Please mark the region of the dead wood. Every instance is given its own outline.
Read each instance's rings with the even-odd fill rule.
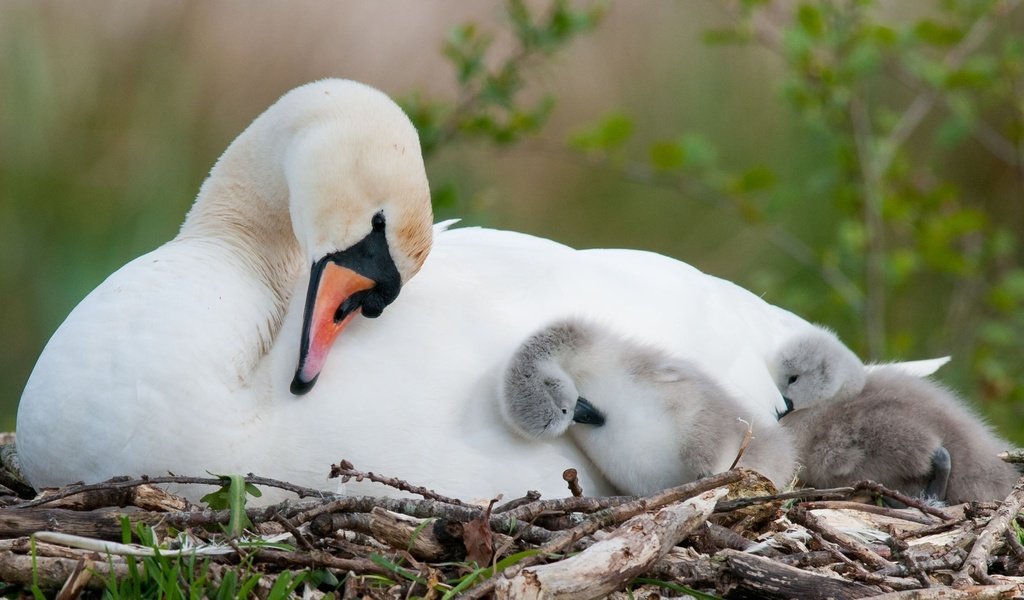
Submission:
[[[859,511],[903,520],[930,526],[940,523],[936,517],[906,509],[900,509],[850,501],[811,501],[800,504],[809,510],[822,509],[831,509],[838,510],[842,509]]]
[[[1024,463],[1024,449],[1017,448],[1002,452],[996,455],[1005,462],[1016,464]]]
[[[11,508],[23,509],[52,503],[73,495],[108,490],[121,490],[144,485],[171,484],[202,485],[221,487],[224,483],[221,478],[176,476],[144,477],[137,479],[131,479],[120,477],[96,484],[78,484],[65,487],[59,490],[48,493],[31,500],[15,504]],[[324,491],[296,485],[278,480],[256,476],[250,474],[245,477],[245,481],[254,485],[278,488],[293,492],[301,498],[310,497],[322,498],[334,495]]]
[[[79,597],[84,590],[86,585],[93,576],[93,569],[94,561],[83,558],[79,559],[74,570],[68,577],[56,596],[56,600],[73,600]]]
[[[865,481],[856,484],[855,489],[860,490],[867,491],[881,495],[897,501],[909,507],[916,508],[922,512],[936,516],[945,521],[954,520],[955,516],[949,510],[933,506],[923,499],[907,495],[895,490],[890,489],[878,483],[871,481]]]
[[[406,481],[397,478],[378,475],[371,472],[363,472],[355,469],[354,465],[348,460],[343,459],[336,465],[332,464],[328,478],[340,478],[343,484],[354,478],[358,481],[365,479],[403,491],[422,496],[423,498],[460,506],[466,506],[467,504],[458,499],[447,497],[425,487],[413,485]]]
[[[188,510],[188,504],[184,499],[151,484],[142,484],[131,487],[107,487],[89,490],[62,497],[47,503],[50,508],[62,508],[80,511],[86,511],[101,508],[135,506],[145,510],[162,512],[183,511]],[[43,498],[49,494],[44,490]]]
[[[573,497],[582,497],[584,493],[578,479],[577,469],[572,468],[564,470],[562,475],[564,482],[565,480]]]
[[[76,574],[80,559],[74,559],[36,556],[34,560],[36,566],[33,570],[33,557],[29,555],[17,554],[10,552],[0,552],[0,581],[27,586],[33,585],[33,576],[43,590],[60,590],[68,580]],[[114,558],[108,561],[104,558],[92,561],[90,576],[83,585],[87,589],[99,590],[104,588],[104,579],[109,579],[112,575],[118,578],[126,577],[128,572],[126,563],[122,560]]]
[[[798,523],[819,534],[827,540],[840,546],[874,569],[883,569],[892,567],[894,564],[880,556],[865,545],[850,536],[835,529],[812,514],[808,509],[798,505],[792,508],[788,514],[788,518],[795,523]]]
[[[535,490],[529,490],[523,497],[512,500],[496,507],[493,511],[495,513],[501,513],[506,512],[515,508],[535,502],[541,499],[541,494]]]
[[[196,510],[155,484],[222,484],[219,478],[168,477],[114,480],[90,486],[72,486],[0,511],[0,578],[14,586],[31,584],[30,566],[17,575],[3,571],[29,565],[34,554],[45,593],[71,599],[102,585],[101,575],[113,564],[113,577],[124,576],[125,559],[115,556],[109,564],[105,552],[152,553],[151,548],[105,543],[122,539],[122,518],[152,526],[158,537],[170,530],[188,530],[194,543],[215,542],[206,549],[210,581],[218,582],[244,558],[262,573],[257,592],[266,595],[282,570],[314,568],[329,571],[346,582],[336,592],[351,597],[439,597],[472,572],[466,546],[475,547],[471,559],[482,565],[527,548],[535,551],[504,572],[489,575],[461,592],[464,598],[564,595],[571,597],[626,597],[620,590],[631,589],[634,598],[654,598],[660,590],[631,580],[641,575],[733,598],[855,598],[887,593],[887,598],[1007,598],[1024,591],[1024,580],[1006,576],[1024,571],[1024,549],[1009,526],[1022,505],[1024,490],[1017,488],[1003,503],[974,503],[943,509],[892,509],[851,502],[856,489],[800,490],[780,494],[761,476],[738,469],[644,497],[540,499],[533,493],[491,511],[427,491],[429,498],[342,497],[276,481],[250,478],[259,485],[267,481],[304,497],[246,512],[259,534],[290,535],[298,551],[253,547],[223,536],[221,527],[232,516],[228,510]],[[889,545],[863,543],[839,530],[843,527],[875,529]],[[352,470],[340,471],[339,476],[370,477],[409,490],[427,490],[400,480]],[[706,502],[700,510],[684,511],[702,501],[694,497],[728,485],[730,498]],[[858,488],[904,501],[903,495],[867,482]],[[187,556],[192,550],[161,550],[166,557]],[[27,536],[37,531],[54,531],[31,542]],[[947,587],[955,579],[962,589]]]
[[[661,508],[654,515],[642,514],[630,519],[614,532],[577,555],[556,563],[526,568],[513,577],[498,580],[495,587],[495,598],[514,598],[518,599],[556,597],[568,600],[601,597],[615,590],[642,573],[691,532],[706,521],[718,499],[726,494],[724,488],[706,492],[695,498]]]
[[[954,581],[954,587],[965,588],[973,584],[972,580],[985,584],[995,583],[988,574],[988,563],[996,543],[1002,539],[1003,535],[1024,504],[1024,479],[1020,479],[983,530],[979,535]]]
[[[445,528],[446,522],[438,519],[417,519],[375,507],[370,514],[369,528],[374,537],[392,547],[405,549],[416,558],[424,560],[456,560],[466,554],[461,542],[461,534],[457,537]]]
[[[722,550],[716,557],[720,563],[722,576],[719,582],[719,593],[727,598],[773,599],[786,600],[797,598],[804,600],[832,599],[841,600],[868,597],[879,593],[878,588],[844,580],[815,574],[765,558],[732,550]]]
[[[717,513],[729,512],[752,506],[773,502],[795,499],[812,498],[849,498],[855,490],[849,487],[822,489],[807,488],[778,494],[725,500],[721,501],[715,511]]]
[[[925,589],[902,591],[875,596],[874,600],[1009,600],[1021,597],[1024,592],[1024,584],[1001,584],[1000,585],[970,586],[957,589],[946,587],[937,587]]]

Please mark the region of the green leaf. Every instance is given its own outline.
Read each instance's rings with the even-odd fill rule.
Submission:
[[[957,43],[962,38],[962,29],[954,25],[945,24],[931,19],[923,19],[914,26],[914,32],[915,36],[926,43],[937,46],[950,46]]]
[[[227,528],[227,534],[235,536],[240,535],[246,528],[251,528],[252,524],[245,511],[247,494],[258,498],[262,495],[261,491],[252,484],[246,482],[243,475],[214,475],[224,482],[221,488],[202,497],[201,501],[205,503],[211,508],[217,510],[230,509],[230,518]]]
[[[649,149],[649,153],[651,164],[656,170],[665,171],[669,171],[684,166],[686,158],[685,151],[680,142],[676,141],[661,141],[653,143]]]
[[[752,39],[752,35],[747,31],[738,27],[726,27],[722,28],[711,28],[707,29],[702,32],[702,41],[708,45],[743,44],[749,43]]]
[[[760,191],[773,187],[776,182],[776,175],[772,170],[765,167],[754,167],[742,173],[736,182],[736,187],[737,191],[748,193]]]
[[[797,20],[801,28],[812,37],[820,37],[824,31],[824,23],[820,7],[813,4],[802,4],[798,7]]]
[[[633,120],[622,113],[613,113],[608,115],[595,126],[578,131],[571,136],[569,142],[570,146],[579,150],[588,151],[598,150],[603,151],[613,150],[621,147],[629,140],[633,132]]]

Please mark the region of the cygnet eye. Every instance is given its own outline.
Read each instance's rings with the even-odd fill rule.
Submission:
[[[561,410],[563,414],[567,414],[567,410],[566,408],[562,408]]]
[[[791,375],[788,379],[788,384],[791,385],[795,383],[799,378],[799,375]]]

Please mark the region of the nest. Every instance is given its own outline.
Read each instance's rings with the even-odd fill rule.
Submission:
[[[777,492],[770,482],[755,472],[736,469],[644,497],[587,498],[570,469],[564,475],[573,496],[543,500],[535,492],[511,501],[492,500],[488,506],[473,505],[396,479],[363,472],[344,461],[332,467],[332,476],[373,480],[401,491],[405,498],[340,496],[255,476],[230,478],[165,476],[73,486],[36,495],[8,468],[0,469],[0,479],[6,486],[0,510],[0,576],[7,594],[35,591],[65,599],[103,594],[173,597],[168,588],[218,597],[389,598],[685,597],[764,598],[1010,598],[1024,596],[1024,552],[1016,519],[1024,499],[1024,479],[1002,503],[977,503],[939,508],[868,481],[849,488]],[[160,487],[168,483],[224,486],[222,497],[244,498],[232,485],[274,486],[296,493],[296,499],[258,510],[237,502],[224,510],[194,505]],[[881,505],[882,498],[907,506],[899,509]],[[6,466],[12,455],[0,452]]]

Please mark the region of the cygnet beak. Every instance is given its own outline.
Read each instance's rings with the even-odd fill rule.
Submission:
[[[777,420],[780,420],[794,410],[794,406],[793,402],[790,398],[783,396],[786,407],[786,411],[776,411],[777,415]]]
[[[583,397],[579,397],[576,404],[574,412],[573,421],[576,423],[600,426],[605,424],[605,416],[595,407],[585,399]]]

